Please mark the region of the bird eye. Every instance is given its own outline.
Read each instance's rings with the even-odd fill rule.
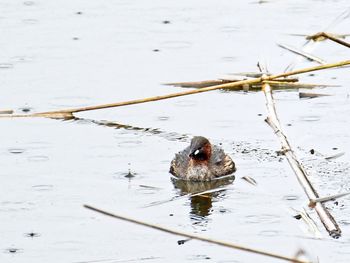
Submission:
[[[194,152],[194,156],[195,155],[199,154],[199,150],[198,149]]]

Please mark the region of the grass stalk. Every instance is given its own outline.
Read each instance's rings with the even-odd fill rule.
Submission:
[[[274,253],[251,248],[244,246],[232,243],[205,237],[199,235],[178,231],[160,226],[153,224],[148,223],[138,220],[130,218],[112,213],[93,207],[89,205],[84,205],[84,207],[90,210],[118,219],[147,227],[171,234],[188,238],[198,240],[217,245],[240,250],[248,252],[266,256],[279,259],[286,261],[297,263],[306,263],[310,261],[301,260],[294,258]]]
[[[315,71],[345,66],[350,65],[350,60],[346,60],[340,62],[332,63],[296,70],[291,71],[279,74],[239,81],[222,84],[204,88],[163,95],[145,98],[126,101],[106,104],[91,106],[58,110],[54,111],[43,112],[31,114],[15,115],[0,115],[0,118],[7,117],[41,117],[61,119],[65,119],[74,118],[74,113],[83,112],[87,111],[118,107],[130,105],[138,104],[167,99],[201,93],[221,89],[235,89],[240,88],[241,90],[243,86],[256,84],[261,83],[264,81],[271,81],[277,79]]]

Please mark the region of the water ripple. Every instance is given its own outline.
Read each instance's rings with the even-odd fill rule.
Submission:
[[[276,223],[280,222],[280,217],[276,215],[268,214],[261,214],[259,215],[249,215],[245,217],[245,223],[255,224],[266,223]]]

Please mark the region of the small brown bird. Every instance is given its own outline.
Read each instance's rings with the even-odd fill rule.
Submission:
[[[235,163],[233,161],[221,148],[215,145],[211,145],[207,138],[200,136],[195,136],[191,141],[191,145],[182,151],[176,154],[174,159],[172,160],[169,172],[180,179],[195,181],[207,181],[231,174],[236,171]]]

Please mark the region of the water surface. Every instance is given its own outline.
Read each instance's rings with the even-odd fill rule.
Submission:
[[[264,122],[266,113],[263,93],[214,91],[208,93],[145,104],[78,114],[79,120],[62,121],[46,119],[1,119],[0,169],[0,212],[1,216],[0,262],[272,262],[272,259],[194,241],[178,245],[180,238],[109,218],[84,209],[81,205],[88,204],[171,228],[237,243],[290,256],[303,248],[312,259],[318,258],[320,262],[349,262],[350,229],[348,196],[328,205],[343,231],[342,238],[335,240],[329,237],[314,212],[307,208],[307,200],[286,160],[276,154],[279,144],[271,129]],[[271,72],[281,72],[297,57],[277,47],[276,42],[300,47],[304,42],[303,38],[289,35],[294,33],[316,33],[331,25],[330,31],[349,34],[349,18],[331,26],[335,18],[350,6],[347,1],[217,1],[15,1],[3,0],[0,4],[1,53],[0,57],[1,109],[12,109],[18,112],[34,112],[120,101],[176,92],[182,88],[164,86],[160,83],[212,79],[231,72],[256,71],[256,62],[265,62]],[[310,178],[322,195],[350,191],[349,89],[350,78],[347,69],[337,69],[301,76],[302,82],[336,84],[341,86],[314,90],[331,96],[300,101],[297,91],[279,92],[275,95],[282,125],[296,152],[310,174]],[[222,190],[205,197],[188,197],[189,190],[173,183],[168,172],[169,164],[175,153],[186,147],[193,135],[204,135],[223,147],[234,159],[238,168],[235,179]],[[312,52],[327,61],[332,62],[348,59],[349,49],[324,41]],[[298,210],[307,209],[321,232],[322,240],[315,239],[302,221],[294,219],[291,207]],[[315,65],[304,60],[296,60],[296,67]],[[345,151],[343,156],[328,161],[324,158]],[[256,187],[242,179],[249,176],[257,182]]]

